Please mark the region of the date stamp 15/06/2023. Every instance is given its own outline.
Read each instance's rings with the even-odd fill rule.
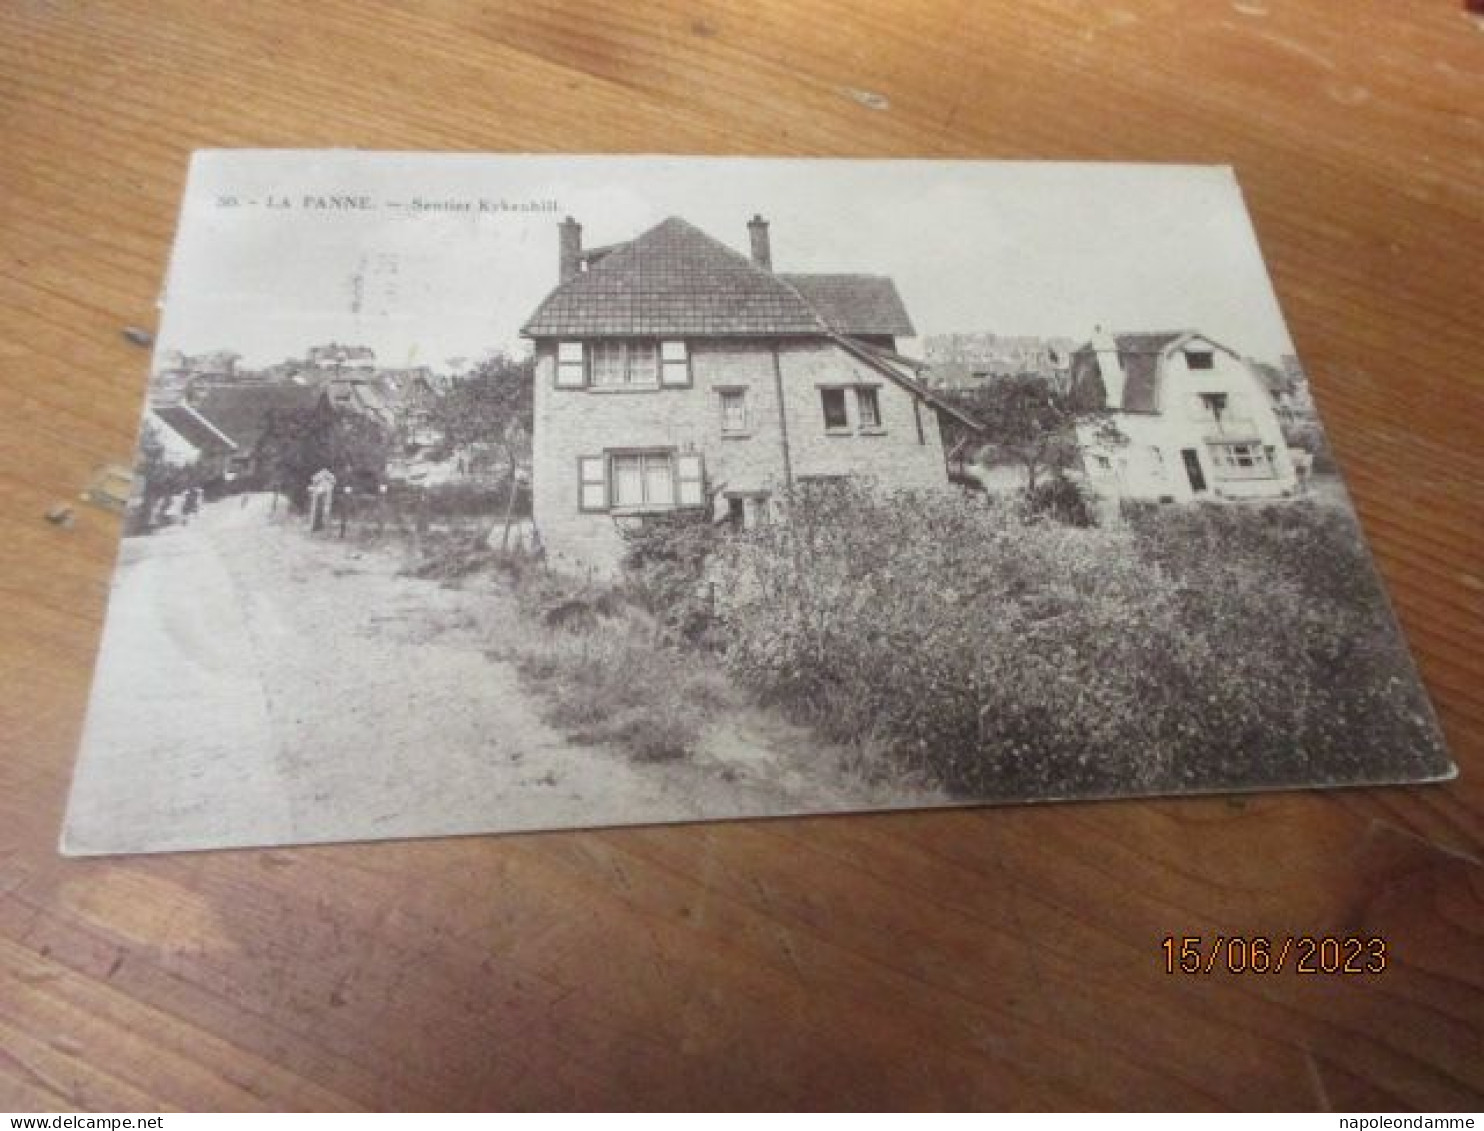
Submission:
[[[1296,936],[1167,936],[1162,941],[1166,974],[1280,974],[1357,976],[1382,974],[1387,968],[1390,958],[1386,940],[1379,936],[1342,936],[1334,935]]]

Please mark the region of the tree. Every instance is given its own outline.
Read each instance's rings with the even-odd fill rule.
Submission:
[[[258,450],[273,489],[286,492],[295,507],[303,507],[310,478],[322,468],[329,468],[343,485],[380,483],[384,476],[391,442],[385,430],[377,421],[358,413],[335,409],[322,399],[307,409],[274,413]]]
[[[534,357],[516,358],[500,352],[483,360],[466,376],[455,380],[433,409],[433,421],[448,446],[454,449],[485,446],[494,452],[507,477],[507,495],[502,537],[502,550],[508,547],[522,464],[529,464],[533,413]]]
[[[1080,449],[1079,429],[1090,428],[1100,442],[1117,444],[1124,439],[1101,401],[1100,388],[1083,385],[1064,389],[1041,375],[1025,374],[998,378],[983,388],[949,395],[959,406],[982,423],[984,444],[976,462],[997,453],[1007,455],[1023,467],[1026,477],[1025,489],[1028,499],[1036,498],[1045,474],[1060,479]]]

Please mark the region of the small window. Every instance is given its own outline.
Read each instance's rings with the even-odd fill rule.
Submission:
[[[1205,412],[1219,421],[1227,409],[1228,397],[1226,393],[1203,393],[1199,395],[1201,404]]]
[[[829,388],[820,390],[826,431],[844,430],[849,428],[844,389]]]
[[[862,431],[873,430],[879,430],[881,426],[879,408],[878,393],[876,389],[863,387],[856,390],[859,426]]]
[[[721,390],[720,395],[722,433],[730,435],[745,435],[748,431],[748,422],[746,390]]]
[[[687,345],[684,341],[665,341],[660,344],[660,383],[666,387],[685,387],[691,384],[690,368]]]
[[[586,383],[583,342],[562,342],[558,344],[557,361],[556,386],[560,388],[582,388]]]
[[[1210,370],[1214,368],[1214,355],[1211,350],[1201,349],[1189,349],[1184,351],[1188,368],[1192,370]]]

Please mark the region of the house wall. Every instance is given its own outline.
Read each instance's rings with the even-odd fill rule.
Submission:
[[[1101,494],[1128,498],[1188,500],[1195,497],[1181,452],[1195,450],[1206,485],[1205,497],[1228,498],[1277,497],[1293,493],[1296,487],[1293,460],[1282,434],[1280,422],[1266,387],[1244,362],[1220,347],[1196,338],[1163,357],[1158,413],[1114,413],[1113,420],[1129,442],[1117,447],[1096,444],[1089,428],[1081,431],[1089,484]],[[1222,441],[1250,440],[1272,450],[1273,476],[1263,478],[1235,478],[1216,463],[1211,444]],[[1190,369],[1184,351],[1193,347],[1211,349],[1214,367],[1207,370]],[[1219,424],[1199,397],[1203,394],[1226,394],[1229,405]],[[1099,455],[1111,466],[1100,467]]]
[[[728,493],[778,492],[784,485],[784,425],[780,423],[779,374],[785,391],[783,410],[794,476],[868,474],[885,485],[918,488],[948,485],[936,414],[924,406],[921,410],[923,440],[919,443],[911,395],[829,341],[786,341],[775,344],[759,339],[689,340],[692,387],[635,391],[555,388],[556,342],[540,341],[536,348],[533,451],[533,515],[551,562],[560,568],[610,572],[622,557],[621,517],[579,510],[578,459],[618,448],[665,448],[703,456],[707,490]],[[882,422],[880,434],[860,435],[853,394],[846,394],[851,427],[849,434],[826,435],[818,386],[859,384],[876,387]],[[723,389],[746,389],[749,428],[743,437],[722,434],[721,393]]]
[[[794,477],[850,475],[872,478],[883,488],[924,490],[948,487],[946,465],[936,411],[920,404],[914,418],[914,397],[874,368],[855,358],[833,342],[822,340],[791,343],[780,351]],[[876,389],[882,427],[873,434],[861,431],[856,398],[847,388],[846,401],[849,429],[837,434],[826,431],[820,389],[827,386],[864,386]]]

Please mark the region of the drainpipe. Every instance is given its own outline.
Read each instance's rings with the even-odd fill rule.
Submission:
[[[771,354],[779,416],[780,434],[785,486],[791,491],[793,484],[793,477],[786,414],[786,407],[778,341],[771,343]]]

